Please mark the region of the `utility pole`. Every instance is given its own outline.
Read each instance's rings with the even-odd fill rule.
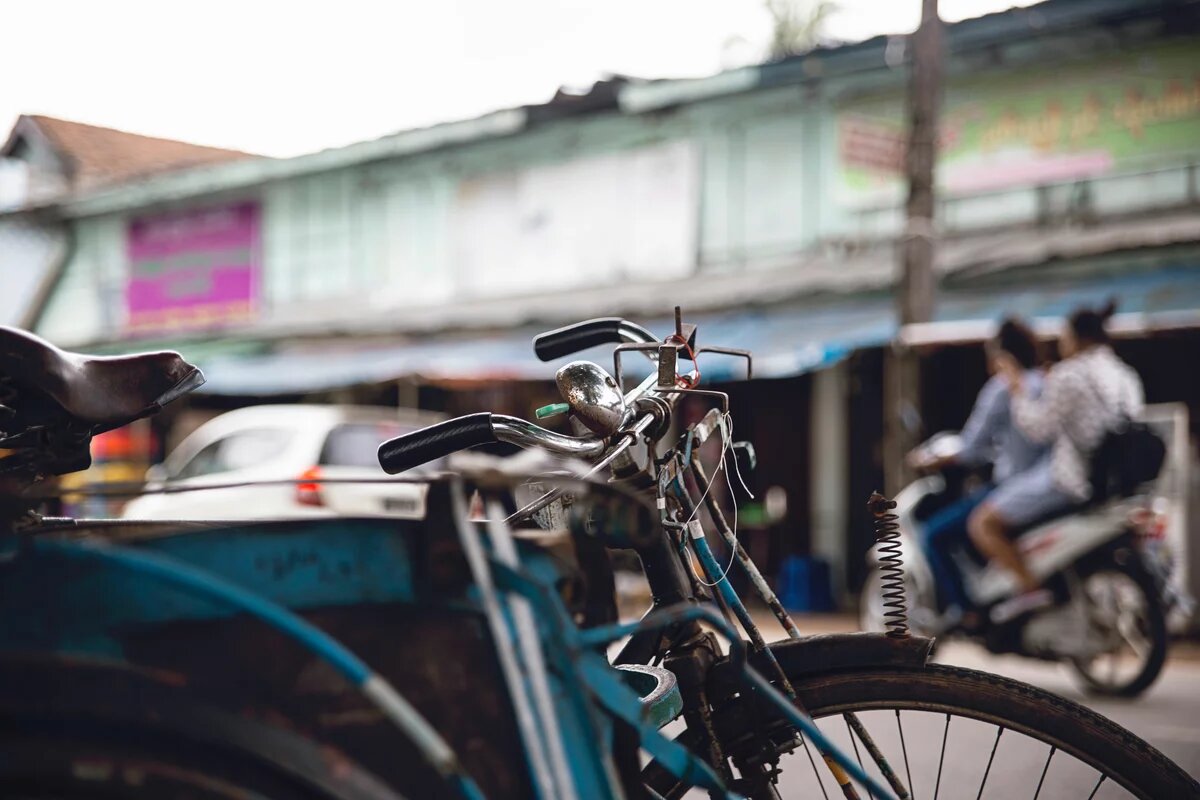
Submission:
[[[910,39],[912,56],[908,100],[909,133],[905,167],[909,191],[906,206],[906,226],[898,249],[902,269],[896,298],[898,315],[901,325],[931,321],[935,287],[933,266],[935,247],[935,170],[943,57],[942,24],[939,18],[937,0],[922,0],[921,24]],[[896,342],[885,364],[885,474],[889,493],[894,493],[908,477],[903,455],[914,445],[919,432],[915,424],[920,403],[919,361],[915,352]]]

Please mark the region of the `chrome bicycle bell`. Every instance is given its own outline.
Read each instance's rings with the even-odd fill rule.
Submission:
[[[561,395],[580,422],[593,432],[604,437],[612,436],[628,419],[630,414],[620,387],[612,376],[599,365],[586,361],[575,361],[563,366],[556,374],[556,382]]]

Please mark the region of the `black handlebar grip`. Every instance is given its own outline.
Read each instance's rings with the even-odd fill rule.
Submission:
[[[465,449],[498,441],[492,427],[492,413],[481,412],[445,421],[407,434],[396,437],[381,444],[378,449],[378,460],[383,470],[389,474],[397,474]]]
[[[540,334],[534,338],[534,350],[538,358],[544,362],[554,360],[599,345],[623,342],[620,329],[625,320],[615,317],[591,319]]]

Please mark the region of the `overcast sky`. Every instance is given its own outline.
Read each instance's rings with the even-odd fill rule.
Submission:
[[[38,0],[5,4],[0,33],[0,141],[20,113],[39,113],[149,134],[279,156],[337,146],[409,128],[478,115],[494,109],[544,101],[560,86],[584,87],[608,72],[658,78],[706,75],[761,52],[770,31],[762,0],[385,0],[209,0],[180,3],[157,0]],[[827,36],[848,41],[914,29],[919,13],[919,0],[841,0],[826,28]],[[941,0],[941,14],[947,21],[977,16],[1031,0]]]

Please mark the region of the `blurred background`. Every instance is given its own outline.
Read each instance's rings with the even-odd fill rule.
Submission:
[[[1117,297],[1116,351],[1137,369],[1173,435],[1169,531],[1182,585],[1200,593],[1199,470],[1193,469],[1200,405],[1200,3],[1177,0],[1053,0],[1016,7],[1003,0],[943,0],[926,36],[910,36],[921,17],[921,2],[762,0],[458,3],[212,3],[186,8],[136,2],[23,4],[4,12],[0,155],[0,324],[24,327],[64,347],[98,354],[173,348],[205,369],[208,385],[158,416],[96,439],[93,470],[78,480],[137,480],[198,425],[225,411],[270,403],[363,404],[449,415],[488,410],[525,417],[554,399],[553,368],[532,357],[534,333],[592,316],[625,316],[665,334],[674,304],[699,326],[700,342],[753,349],[756,378],[748,382],[737,363],[703,363],[705,380],[731,393],[738,434],[755,442],[760,457],[741,531],[754,558],[773,576],[799,567],[821,577],[793,607],[846,608],[861,586],[872,536],[864,502],[872,490],[901,484],[904,449],[929,433],[961,426],[986,375],[981,343],[1006,312],[1032,319],[1049,340],[1072,307]],[[254,462],[252,437],[224,456]]]

